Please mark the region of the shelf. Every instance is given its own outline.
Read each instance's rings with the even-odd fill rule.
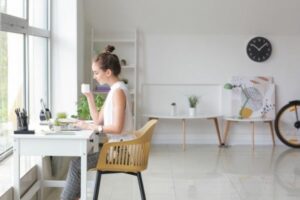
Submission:
[[[124,65],[126,66],[121,66],[122,69],[135,69],[137,67],[134,65]]]
[[[94,94],[106,94],[110,91],[93,91]],[[129,89],[129,93],[132,95],[136,94],[135,93],[134,89]]]
[[[133,95],[135,94],[135,93],[134,89],[129,89],[129,93]]]
[[[133,43],[137,42],[133,39],[94,39],[93,42],[98,43],[96,42],[103,43],[108,43],[106,42],[113,43]]]
[[[108,94],[109,91],[94,91],[91,93],[96,94]]]

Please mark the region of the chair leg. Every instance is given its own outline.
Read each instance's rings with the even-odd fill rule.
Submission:
[[[143,184],[142,177],[141,173],[139,172],[138,171],[137,176],[139,184],[140,191],[142,199],[142,200],[146,200],[146,198]]]
[[[102,172],[97,170],[96,180],[94,190],[93,200],[97,200],[98,198],[99,191],[100,187],[100,184]]]

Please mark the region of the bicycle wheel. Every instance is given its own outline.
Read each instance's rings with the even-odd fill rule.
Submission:
[[[278,137],[282,142],[288,146],[295,148],[300,148],[300,117],[300,101],[292,101],[280,109],[276,117],[275,122],[275,130]]]

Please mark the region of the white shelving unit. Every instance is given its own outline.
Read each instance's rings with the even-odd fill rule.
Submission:
[[[136,30],[129,32],[117,32],[119,33],[113,32],[114,33],[95,31],[97,30],[92,29],[91,42],[92,40],[91,49],[92,55],[93,57],[104,51],[105,47],[108,45],[112,45],[116,48],[114,52],[112,52],[119,56],[120,62],[123,58],[126,62],[126,66],[122,66],[120,77],[128,80],[128,88],[130,92],[132,101],[132,105],[134,118],[134,127],[136,128],[137,101],[137,70],[138,70],[137,63],[137,50],[138,44],[137,46],[138,37],[137,39],[138,34]],[[96,88],[98,84],[93,80],[91,84],[94,91],[97,93]],[[104,91],[99,93],[105,93]]]

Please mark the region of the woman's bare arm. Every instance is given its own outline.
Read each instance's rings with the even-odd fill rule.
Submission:
[[[92,93],[85,93],[85,95],[87,98],[88,103],[91,117],[94,122],[94,124],[103,124],[103,113],[102,108],[100,112],[98,112],[96,107],[94,97]]]
[[[113,112],[112,110],[113,116],[113,124],[111,125],[107,125],[103,126],[103,132],[107,133],[116,134],[121,134],[124,126],[125,120],[126,99],[126,97],[122,89],[118,89],[114,92],[112,100],[113,106]],[[77,125],[82,128],[87,129],[93,130],[97,130],[100,123],[96,123],[102,120],[101,123],[103,120],[103,111],[102,109],[98,116],[98,121],[95,122],[95,120],[94,120],[94,124],[89,124],[89,125],[83,122],[78,123]]]
[[[125,94],[122,89],[118,89],[114,91],[113,98],[112,97],[113,105],[113,112],[112,110],[113,116],[113,124],[111,125],[107,125],[103,126],[103,132],[107,133],[116,134],[121,134],[124,126],[125,120],[126,99],[126,98]],[[94,123],[95,124],[87,124],[81,121],[76,125],[84,129],[97,130],[100,123],[101,125],[103,121],[103,109],[101,109],[100,113],[93,113],[95,114],[93,115],[99,118],[95,121],[93,117]],[[94,101],[90,100],[91,104],[89,102],[89,106],[94,106],[96,111],[96,108]]]

